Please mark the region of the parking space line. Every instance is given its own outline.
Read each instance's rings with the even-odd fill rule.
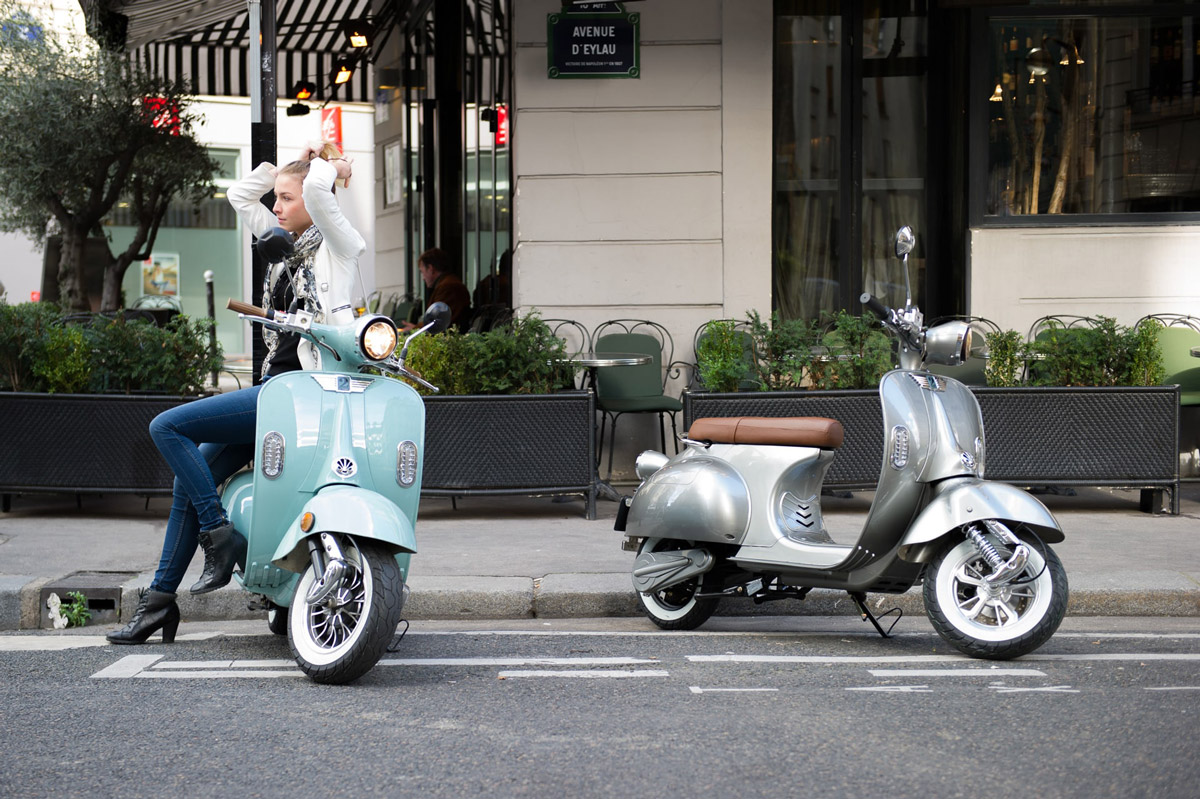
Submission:
[[[150,667],[164,656],[160,655],[130,655],[122,658],[111,665],[92,675],[92,679],[125,679],[133,677]]]
[[[665,670],[509,670],[498,672],[498,678],[502,680],[517,678],[581,678],[585,679],[606,678],[635,678],[668,677],[670,673]]]

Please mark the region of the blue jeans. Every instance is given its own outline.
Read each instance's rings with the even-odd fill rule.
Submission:
[[[172,506],[168,520],[160,563],[150,587],[157,591],[175,593],[198,546],[198,532],[211,530],[228,523],[216,487],[253,459],[257,398],[262,386],[255,386],[186,403],[159,414],[150,424],[150,434],[158,449],[175,473]]]

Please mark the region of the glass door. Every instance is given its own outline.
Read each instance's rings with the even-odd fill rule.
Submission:
[[[866,289],[892,305],[902,305],[906,298],[903,273],[891,253],[892,235],[901,224],[911,225],[918,233],[918,249],[909,261],[914,300],[919,302],[924,266],[924,238],[928,236],[926,213],[926,25],[924,1],[907,0],[840,3],[829,0],[776,0],[775,28],[774,237],[773,292],[775,309],[786,318],[819,318],[822,312],[857,308],[857,296]]]

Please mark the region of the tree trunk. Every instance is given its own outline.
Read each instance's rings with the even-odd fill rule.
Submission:
[[[131,261],[123,254],[105,268],[103,276],[103,284],[100,311],[118,311],[120,307],[122,285],[124,276]]]
[[[77,312],[87,312],[91,310],[86,283],[86,256],[87,232],[65,227],[62,233],[62,243],[58,276],[60,292],[59,302],[62,309]]]

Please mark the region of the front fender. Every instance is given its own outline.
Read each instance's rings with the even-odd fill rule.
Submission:
[[[901,542],[900,554],[903,559],[918,561],[927,559],[927,548],[919,546],[936,540],[967,523],[990,519],[1031,526],[1043,542],[1050,544],[1061,542],[1064,538],[1060,525],[1046,507],[1037,499],[1025,491],[1009,484],[964,477],[944,481],[934,486],[934,498],[918,515],[909,528]]]
[[[375,492],[354,486],[332,485],[323,489],[306,503],[297,517],[291,524],[276,549],[271,562],[279,568],[300,573],[310,564],[310,558],[304,539],[323,532],[350,534],[358,538],[373,539],[388,547],[392,554],[417,552],[413,522],[389,499]],[[308,532],[301,531],[300,524],[305,513],[313,513],[314,525]]]

